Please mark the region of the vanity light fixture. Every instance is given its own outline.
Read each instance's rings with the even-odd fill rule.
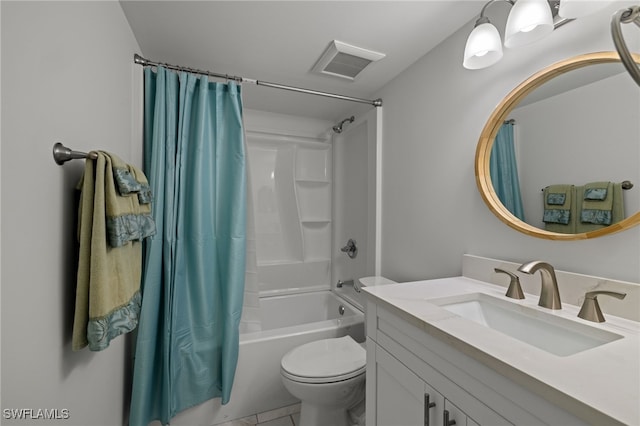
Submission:
[[[503,57],[502,44],[498,30],[484,14],[487,7],[497,1],[505,1],[512,6],[506,22],[504,47],[511,48],[527,44],[538,40],[551,33],[554,29],[580,16],[584,16],[599,10],[608,4],[612,0],[490,0],[483,7],[473,30],[467,40],[464,53],[463,66],[468,69],[480,69],[488,67],[499,61]],[[556,15],[560,18],[554,24],[554,19]]]

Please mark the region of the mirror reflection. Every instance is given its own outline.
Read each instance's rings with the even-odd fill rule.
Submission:
[[[621,221],[640,211],[640,127],[640,92],[619,62],[594,64],[573,70],[555,77],[531,91],[505,116],[494,140],[490,156],[490,178],[496,195],[505,208],[517,218],[536,228],[556,233],[575,234],[596,231]]]

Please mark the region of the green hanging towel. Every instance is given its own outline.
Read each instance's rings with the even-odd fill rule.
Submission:
[[[80,246],[77,278],[75,311],[72,341],[72,350],[79,350],[87,346],[94,352],[107,348],[113,338],[131,331],[137,326],[141,302],[140,288],[142,255],[141,240],[155,233],[155,226],[150,214],[151,210],[149,189],[146,178],[142,172],[134,167],[126,164],[115,155],[98,151],[96,160],[86,160],[84,175],[79,184],[81,195],[79,210],[78,233]],[[123,176],[136,185],[129,190],[123,189]]]

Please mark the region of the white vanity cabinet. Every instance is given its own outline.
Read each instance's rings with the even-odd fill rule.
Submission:
[[[375,396],[375,424],[381,426],[414,426],[418,425],[431,426],[451,425],[462,426],[473,426],[477,423],[434,388],[424,381],[393,356],[373,342],[375,352],[376,376],[377,384]]]
[[[367,337],[366,426],[441,426],[446,425],[469,426],[534,425],[580,425],[586,423],[521,387],[456,349],[457,342],[445,336],[434,337],[433,333],[438,334],[438,329],[429,329],[428,322],[409,321],[382,303],[378,304],[372,299],[367,302]]]

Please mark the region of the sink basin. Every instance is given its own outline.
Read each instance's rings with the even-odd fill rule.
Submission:
[[[437,299],[431,299],[427,301],[455,314],[499,332],[525,343],[559,356],[566,356],[578,353],[619,339],[623,336],[561,317],[552,313],[547,313],[539,309],[501,299],[482,293],[473,293],[463,295]]]

